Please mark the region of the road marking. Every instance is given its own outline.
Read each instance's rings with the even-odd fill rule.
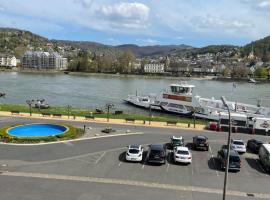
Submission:
[[[106,153],[107,152],[103,152],[103,154],[101,154],[101,155],[95,162],[95,164],[99,164],[97,163],[103,158]]]
[[[34,173],[24,172],[2,172],[0,175],[1,176],[26,177],[27,178],[36,178],[54,180],[78,181],[85,182],[93,183],[108,184],[123,185],[140,187],[147,188],[152,188],[169,190],[180,191],[185,191],[205,193],[222,195],[223,191],[220,189],[201,187],[185,185],[162,184],[161,183],[147,182],[128,180],[119,179],[103,178],[92,177],[80,176],[72,176],[66,175],[48,174]],[[229,190],[227,192],[228,197],[229,196],[243,197],[247,197],[247,193],[245,192]],[[259,199],[270,199],[270,193],[252,193],[254,194],[254,198]]]
[[[219,176],[219,172],[217,170],[217,166],[215,162],[212,150],[210,145],[209,144],[209,149],[211,154],[211,158],[213,162],[215,169],[216,175]]]
[[[169,159],[168,157],[169,161],[167,161],[166,172],[170,171],[169,170],[170,164],[169,163],[171,160],[171,155],[172,153],[173,152],[169,151],[169,157],[168,155]]]
[[[89,164],[93,164],[94,163],[81,159],[77,158],[74,160],[77,160],[81,162]]]

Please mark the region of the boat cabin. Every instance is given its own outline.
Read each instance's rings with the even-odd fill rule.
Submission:
[[[194,86],[195,87],[194,85],[182,84],[171,84],[170,87],[171,92],[175,94],[181,94],[192,95],[193,91]]]

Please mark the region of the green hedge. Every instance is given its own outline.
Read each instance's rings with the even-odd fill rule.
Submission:
[[[10,143],[32,143],[49,142],[65,140],[78,138],[79,137],[83,135],[84,133],[83,129],[77,128],[73,126],[64,124],[69,130],[66,132],[65,133],[53,136],[39,137],[19,137],[8,134],[7,131],[8,129],[23,124],[18,124],[14,125],[8,125],[1,128],[0,129],[0,140],[1,142]]]

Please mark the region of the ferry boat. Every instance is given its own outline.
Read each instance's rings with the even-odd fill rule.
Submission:
[[[158,95],[151,95],[143,96],[133,95],[129,95],[124,101],[135,106],[147,109],[150,109],[188,116],[194,115],[199,118],[203,118],[213,120],[219,120],[221,112],[227,112],[227,108],[223,104],[221,100],[213,98],[203,98],[197,95],[193,95],[193,91],[196,86],[185,83],[171,84],[169,88]],[[227,103],[231,112],[237,113],[241,113],[249,117],[270,117],[270,108],[262,107],[259,105],[253,105],[236,102],[228,101]]]

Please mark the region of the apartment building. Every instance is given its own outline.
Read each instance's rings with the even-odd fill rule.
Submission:
[[[22,69],[23,68],[35,69],[54,70],[66,70],[67,68],[67,58],[64,58],[56,52],[50,51],[52,52],[34,51],[27,51],[23,56],[21,60]]]

